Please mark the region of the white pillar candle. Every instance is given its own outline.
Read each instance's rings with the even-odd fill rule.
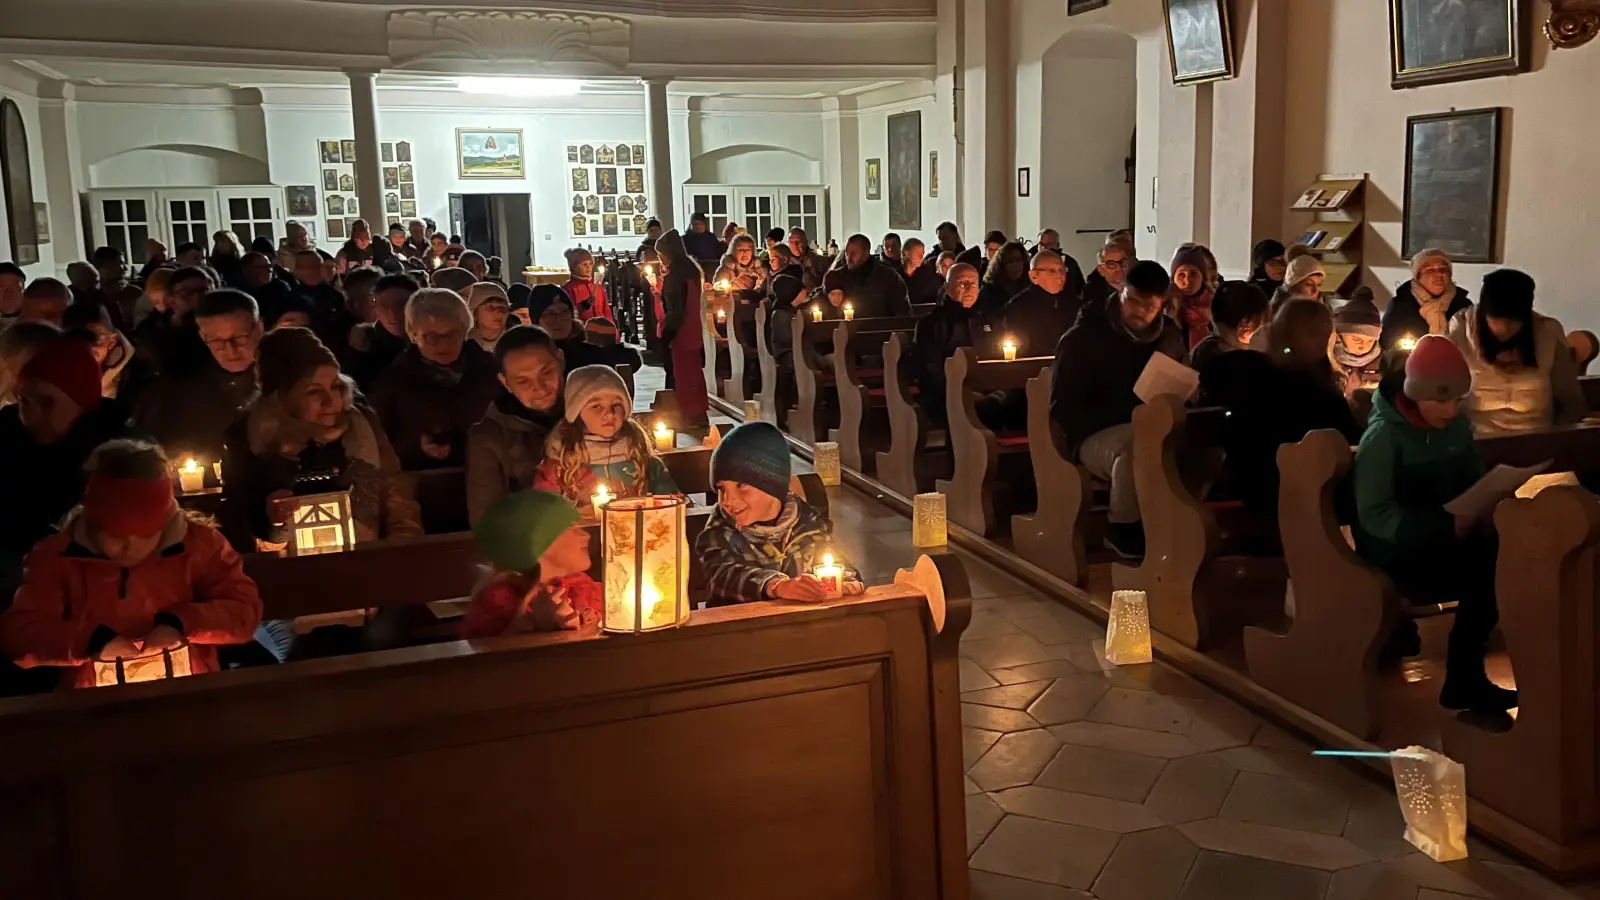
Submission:
[[[1015,361],[1017,354],[1017,346],[1014,340],[1010,338],[1006,338],[1002,346],[1002,350],[1005,362]]]
[[[591,499],[592,506],[595,517],[599,519],[604,506],[609,503],[612,497],[606,485],[602,482],[598,486]]]
[[[843,317],[845,321],[853,320],[854,314],[854,308],[852,303],[846,302],[842,308]]]
[[[832,553],[824,554],[823,563],[815,568],[814,573],[821,582],[828,597],[837,597],[842,594],[842,568],[835,564]]]
[[[655,443],[657,451],[667,451],[675,448],[675,432],[663,422],[657,422],[654,432]]]
[[[204,472],[195,459],[189,458],[179,470],[180,489],[185,493],[191,493],[203,490],[204,484]]]

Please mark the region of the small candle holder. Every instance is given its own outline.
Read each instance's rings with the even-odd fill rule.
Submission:
[[[185,493],[194,493],[204,490],[204,479],[205,471],[194,458],[188,458],[178,472],[181,491]]]
[[[842,313],[844,320],[849,321],[854,319],[854,308],[852,303],[848,302],[843,304]]]
[[[675,431],[662,422],[657,421],[653,434],[656,451],[666,451],[675,449],[676,436]]]
[[[730,281],[726,279],[719,279],[714,286],[717,291],[727,291],[730,289],[731,285]]]
[[[1115,665],[1133,665],[1150,663],[1153,659],[1146,593],[1141,591],[1114,591],[1112,598],[1107,626],[1105,658]]]
[[[744,403],[744,418],[746,422],[752,422],[761,420],[761,410],[760,401],[756,400],[746,400]]]
[[[1404,838],[1437,862],[1447,862],[1466,858],[1467,808],[1464,766],[1433,750],[1419,746],[1410,746],[1392,754],[1391,761],[1397,795],[1406,826]]]
[[[1004,341],[1002,345],[1002,351],[1004,360],[1008,362],[1012,362],[1016,360],[1017,354],[1017,346],[1014,340],[1008,337]]]
[[[821,565],[817,566],[814,571],[828,597],[838,597],[842,595],[842,567],[836,564],[832,553],[825,553]]]
[[[948,544],[948,533],[946,511],[946,497],[940,493],[921,493],[913,498],[912,544],[918,548],[940,547]]]
[[[716,322],[720,325],[726,323],[727,315],[726,311],[722,309],[717,309],[715,313]]]
[[[604,482],[601,482],[592,496],[591,502],[595,518],[600,519],[604,508],[613,498]]]
[[[813,304],[811,308],[811,316],[813,322],[820,322],[823,318],[823,312],[819,305]]]
[[[838,444],[834,442],[820,442],[813,445],[813,465],[815,472],[825,486],[837,486],[841,484],[841,465]]]

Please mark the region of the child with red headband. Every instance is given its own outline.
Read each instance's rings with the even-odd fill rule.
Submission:
[[[60,533],[40,541],[25,559],[24,581],[10,609],[0,617],[0,650],[22,667],[53,666],[71,669],[63,685],[82,687],[95,685],[94,660],[136,659],[158,650],[188,646],[191,671],[195,674],[217,670],[216,646],[249,642],[261,618],[262,606],[255,583],[243,572],[241,558],[213,527],[190,521],[175,503],[167,461],[158,447],[137,441],[115,440],[100,446],[89,459],[90,472],[82,506],[69,515]]]

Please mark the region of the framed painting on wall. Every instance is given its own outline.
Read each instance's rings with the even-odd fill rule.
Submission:
[[[1232,42],[1229,8],[1226,0],[1164,0],[1170,61],[1175,85],[1190,85],[1231,78],[1235,76],[1235,57]]]
[[[1392,51],[1391,87],[1396,89],[1524,72],[1530,67],[1530,0],[1388,0]]]
[[[922,145],[920,112],[910,111],[889,116],[887,120],[888,174],[888,219],[890,229],[921,230]]]
[[[1068,0],[1067,8],[1067,12],[1069,16],[1077,15],[1086,12],[1106,7],[1110,0]]]
[[[285,191],[287,212],[290,217],[312,217],[316,215],[316,189],[314,185],[286,186]]]
[[[457,128],[459,178],[523,178],[525,172],[521,129],[502,129],[498,130]]]
[[[37,244],[42,245],[51,244],[47,204],[36,202],[33,205],[33,216],[35,225]]]
[[[929,186],[929,198],[937,198],[939,195],[939,180],[938,151],[929,151],[929,178],[928,182]]]
[[[881,200],[881,159],[877,158],[866,159],[865,199],[870,200]]]
[[[1456,262],[1494,263],[1498,215],[1501,108],[1491,108],[1411,117],[1407,121],[1406,175],[1404,201],[1402,255],[1408,258],[1427,248],[1440,248]]]

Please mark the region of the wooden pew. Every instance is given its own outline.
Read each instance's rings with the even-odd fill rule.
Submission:
[[[1027,381],[1052,365],[1054,357],[1035,357],[1008,362],[1001,360],[978,360],[975,349],[959,348],[946,362],[946,394],[949,442],[955,463],[952,478],[937,482],[939,491],[947,496],[948,520],[983,536],[992,536],[998,529],[994,498],[1002,455],[1014,460],[1028,451],[1029,440],[1027,431],[997,435],[979,421],[974,402],[976,395],[1001,390],[1026,389]]]
[[[421,523],[426,534],[445,534],[468,529],[470,518],[466,503],[466,472],[463,466],[405,472],[403,476],[411,481],[412,491],[421,512]]]
[[[1050,414],[1050,373],[1047,369],[1028,381],[1026,389],[1028,410],[1028,444],[1039,502],[1036,512],[1012,516],[1012,537],[1017,555],[1081,589],[1088,586],[1089,571],[1087,535],[1090,529],[1089,513],[1094,491],[1094,480],[1084,468],[1064,456],[1059,448]]]
[[[1600,498],[1579,487],[1552,487],[1529,499],[1509,499],[1498,505],[1493,518],[1501,540],[1496,575],[1501,631],[1515,676],[1519,706],[1509,729],[1488,730],[1476,719],[1449,717],[1441,723],[1444,754],[1465,765],[1473,818],[1486,806],[1521,832],[1533,855],[1552,868],[1569,869],[1581,860],[1592,866],[1600,861],[1600,785],[1596,778],[1596,759],[1600,757],[1600,711],[1594,698],[1597,684],[1597,573],[1600,569]]]
[[[1476,442],[1488,468],[1501,463],[1516,466],[1528,466],[1547,461],[1553,461],[1548,471],[1557,472],[1569,471],[1584,472],[1600,467],[1600,424],[1580,423],[1530,433],[1480,438]]]
[[[1146,591],[1152,627],[1191,648],[1205,650],[1234,636],[1241,626],[1260,622],[1281,614],[1287,574],[1282,559],[1246,559],[1225,557],[1215,512],[1191,494],[1178,473],[1177,454],[1213,445],[1208,437],[1186,440],[1188,428],[1209,435],[1220,422],[1220,410],[1209,410],[1194,423],[1181,401],[1168,395],[1136,407],[1133,417],[1135,440],[1134,467],[1136,487],[1147,551],[1140,565],[1112,564],[1113,589]]]
[[[906,380],[901,365],[910,346],[910,339],[905,335],[893,334],[884,346],[884,390],[890,437],[888,450],[876,454],[876,476],[884,485],[908,498],[933,486],[935,479],[950,472],[947,436],[945,430],[931,428],[916,398],[919,388]]]
[[[790,410],[784,429],[802,443],[811,444],[823,439],[830,426],[825,409],[826,389],[832,385],[832,374],[814,345],[831,344],[834,332],[843,320],[812,321],[809,312],[802,310],[792,318],[791,329],[793,344],[793,376],[795,381],[797,404]]]
[[[761,388],[756,397],[762,410],[773,410],[774,422],[782,429],[786,420],[786,411],[781,408],[778,402],[778,372],[775,358],[768,340],[768,326],[772,313],[770,304],[764,302],[756,308],[756,329],[758,356],[757,362],[761,373]]]
[[[1579,382],[1586,404],[1592,413],[1600,411],[1600,375],[1584,375],[1579,377]]]
[[[729,342],[728,331],[731,327],[731,303],[728,293],[712,290],[703,290],[701,312],[704,347],[703,359],[704,373],[708,392],[715,396],[724,396],[725,385],[723,380],[729,371]],[[720,309],[728,317],[719,324],[715,315]]]
[[[833,369],[840,410],[839,427],[832,430],[830,438],[839,444],[842,466],[870,474],[883,436],[881,427],[875,434],[868,421],[869,411],[885,409],[886,393],[883,364],[884,343],[890,336],[898,334],[909,338],[916,323],[915,318],[880,318],[840,322],[833,335]]]
[[[0,897],[194,898],[505,897],[535,892],[550,897],[758,897],[769,900],[851,897],[962,900],[968,896],[957,642],[971,615],[967,580],[953,557],[925,558],[898,583],[824,605],[755,604],[697,612],[684,627],[635,638],[567,632],[444,644],[127,686],[57,693],[0,702],[0,832]]]
[[[1286,626],[1248,626],[1244,632],[1245,657],[1250,677],[1258,684],[1359,737],[1376,738],[1379,729],[1377,655],[1398,618],[1401,602],[1389,577],[1359,558],[1340,532],[1334,496],[1352,467],[1352,452],[1345,438],[1334,430],[1311,431],[1300,443],[1281,445],[1277,455],[1280,477],[1279,522],[1288,574],[1294,586],[1296,616]]]
[[[1568,333],[1566,337],[1567,344],[1571,351],[1580,376],[1584,375],[1589,367],[1600,353],[1600,338],[1590,331],[1581,330]],[[1595,406],[1591,401],[1590,408],[1595,410]]]

